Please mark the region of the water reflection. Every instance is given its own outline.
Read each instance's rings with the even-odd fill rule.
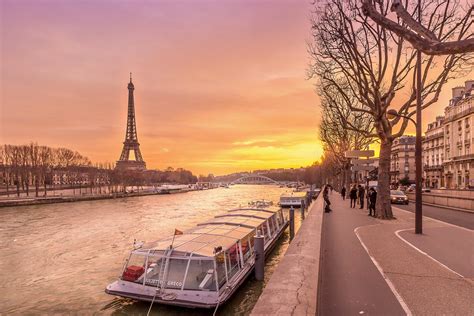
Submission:
[[[287,189],[270,186],[239,185],[226,188],[182,194],[138,197],[124,199],[32,206],[0,209],[0,268],[2,272],[0,287],[3,296],[0,302],[0,311],[7,313],[55,313],[59,314],[71,312],[88,314],[93,313],[119,315],[142,315],[148,313],[149,303],[113,297],[104,293],[105,286],[119,276],[121,268],[134,240],[155,240],[172,234],[175,228],[185,230],[230,208],[246,205],[248,201],[262,198],[278,202],[279,195]],[[217,315],[248,315],[260,294],[263,284],[251,276],[225,305],[219,307]],[[288,233],[286,231],[266,262],[265,279],[266,283],[288,245]],[[211,315],[213,311],[163,306],[155,304],[151,313],[157,315]],[[300,212],[295,212],[297,228],[300,222]]]

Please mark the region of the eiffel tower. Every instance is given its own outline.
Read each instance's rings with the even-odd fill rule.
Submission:
[[[133,90],[134,92],[134,86],[132,82],[132,75],[130,72],[130,81],[128,84],[129,95],[128,100],[128,110],[127,125],[125,139],[123,149],[120,158],[117,162],[116,169],[127,170],[146,170],[146,164],[142,157],[139,147],[140,144],[138,142],[136,124],[135,116],[134,99]],[[130,153],[133,149],[135,160],[130,160]]]

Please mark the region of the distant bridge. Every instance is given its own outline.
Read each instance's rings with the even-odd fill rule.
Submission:
[[[249,175],[242,177],[230,183],[233,184],[278,184],[280,183],[268,177],[260,175]]]

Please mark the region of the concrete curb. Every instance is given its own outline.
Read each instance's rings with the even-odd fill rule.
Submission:
[[[321,193],[317,199],[311,206],[307,216],[303,222],[297,234],[291,243],[285,255],[278,265],[270,280],[266,286],[252,311],[251,315],[315,315],[317,311],[317,301],[319,278],[320,255],[323,218],[323,198]]]

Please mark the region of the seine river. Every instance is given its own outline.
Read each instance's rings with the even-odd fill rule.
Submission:
[[[228,209],[247,204],[251,200],[263,198],[277,203],[281,193],[288,189],[275,186],[237,185],[232,187],[170,195],[159,195],[121,199],[32,206],[0,209],[0,310],[0,314],[79,314],[146,315],[150,304],[111,296],[103,292],[107,284],[117,279],[134,240],[152,241],[173,234],[175,228],[185,230]],[[261,283],[250,277],[228,303],[220,307],[217,314],[224,315],[249,315],[264,285],[288,247],[288,230],[267,261],[265,280]],[[152,311],[153,315],[210,315],[214,311],[196,310],[160,306],[155,304]],[[300,223],[300,212],[295,212],[297,229]]]

